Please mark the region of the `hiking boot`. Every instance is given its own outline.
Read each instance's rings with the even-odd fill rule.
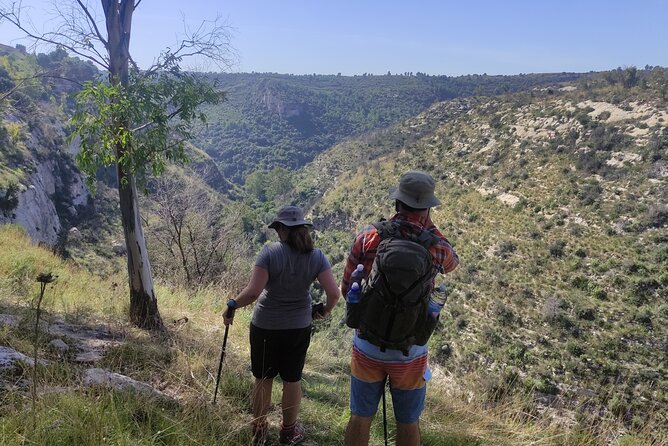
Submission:
[[[281,428],[279,441],[281,445],[295,445],[300,443],[304,440],[305,436],[305,429],[301,422],[295,422],[292,426],[286,427],[282,426]]]
[[[266,446],[268,443],[268,437],[269,431],[267,422],[255,424],[253,424],[252,446]]]

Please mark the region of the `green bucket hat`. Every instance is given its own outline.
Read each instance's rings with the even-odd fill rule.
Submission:
[[[398,200],[411,207],[417,209],[426,209],[441,204],[440,200],[434,195],[435,186],[435,182],[431,175],[421,171],[409,171],[402,175],[398,187],[391,190],[390,198]]]

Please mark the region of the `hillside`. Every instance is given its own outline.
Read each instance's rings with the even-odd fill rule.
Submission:
[[[34,246],[24,232],[15,225],[0,226],[0,244],[3,248],[0,270],[0,445],[83,445],[115,444],[124,445],[248,445],[252,418],[250,407],[251,380],[247,340],[250,311],[240,310],[230,331],[217,405],[211,404],[223,330],[219,315],[230,293],[209,288],[197,291],[173,289],[159,284],[156,290],[168,331],[165,335],[152,335],[125,322],[127,290],[119,273],[103,279],[63,261],[44,249]],[[599,423],[600,432],[554,425],[547,416],[527,411],[533,404],[527,399],[506,400],[503,405],[491,406],[471,397],[469,389],[458,390],[459,379],[448,369],[432,363],[433,373],[422,425],[424,446],[473,445],[515,446],[522,445],[594,446],[614,441],[627,445],[653,445],[651,432],[624,433],[616,421]],[[304,397],[300,414],[309,434],[305,445],[340,445],[348,416],[350,331],[339,323],[343,308],[341,304],[332,319],[317,323],[304,372]],[[35,297],[40,291],[34,277],[47,270],[57,277],[46,289],[41,307],[40,324],[36,324]],[[374,422],[371,445],[380,445],[384,441],[381,417]],[[277,437],[280,403],[271,409],[272,436]],[[38,354],[37,381],[33,380],[32,360],[36,344]],[[396,428],[390,417],[389,432],[391,442]],[[279,386],[275,386],[274,402],[280,401]],[[30,396],[35,382],[35,400]]]
[[[50,246],[58,246],[69,229],[86,221],[94,210],[94,205],[81,175],[73,164],[73,153],[77,148],[66,143],[68,132],[67,123],[73,95],[79,89],[79,85],[63,80],[64,77],[75,78],[82,82],[93,78],[98,71],[91,65],[70,57],[62,50],[31,56],[22,51],[3,46],[0,49],[0,154],[0,223],[20,223],[34,239]]]
[[[217,161],[225,177],[236,183],[242,183],[248,174],[256,170],[268,170],[277,166],[290,169],[302,167],[317,155],[340,141],[373,129],[383,128],[416,114],[436,101],[471,95],[493,95],[523,90],[540,85],[549,85],[576,79],[581,75],[574,73],[534,74],[511,76],[494,76],[480,75],[453,77],[407,73],[400,75],[329,76],[323,75],[294,76],[269,73],[241,73],[237,74],[209,74],[209,78],[227,93],[228,102],[205,108],[208,124],[193,142]]]
[[[365,223],[391,214],[392,206],[387,197],[402,172],[411,168],[429,171],[438,179],[437,194],[444,204],[432,211],[432,218],[454,244],[461,257],[461,266],[448,280],[450,296],[439,332],[431,341],[436,360],[453,376],[453,385],[466,388],[474,399],[495,405],[516,394],[528,391],[535,396],[534,410],[553,409],[560,422],[573,426],[595,426],[603,419],[620,419],[632,430],[668,421],[668,372],[665,359],[668,352],[668,203],[668,148],[667,71],[659,68],[641,73],[621,71],[585,78],[567,87],[538,89],[498,98],[475,98],[438,103],[422,114],[378,134],[344,143],[317,158],[301,175],[299,197],[313,203],[311,215],[318,225],[320,239],[335,261],[342,262],[354,231]]]
[[[256,248],[274,234],[265,227],[278,205],[291,201],[307,206],[318,230],[317,242],[328,255],[338,277],[355,229],[392,211],[387,192],[407,168],[429,170],[437,179],[442,204],[431,217],[456,246],[463,264],[448,280],[451,295],[437,334],[431,339],[435,377],[424,422],[426,445],[498,445],[665,444],[667,423],[668,285],[668,72],[664,69],[628,69],[590,75],[471,76],[462,78],[416,76],[292,76],[261,74],[215,76],[230,95],[223,108],[207,109],[210,126],[189,150],[195,161],[188,167],[170,166],[164,190],[157,180],[149,182],[150,198],[142,203],[161,311],[170,328],[168,337],[154,337],[125,324],[127,298],[112,171],[101,171],[97,197],[91,198],[71,158],[75,148],[64,144],[73,88],[56,80],[33,79],[0,105],[0,309],[0,346],[28,356],[33,348],[35,276],[49,270],[60,277],[49,290],[37,349],[48,363],[39,369],[40,395],[36,412],[30,408],[31,367],[20,361],[2,369],[2,444],[99,444],[105,439],[118,444],[245,444],[249,429],[246,328],[249,312],[241,313],[222,388],[225,404],[213,409],[208,405],[221,335],[218,316],[223,302],[244,284]],[[346,421],[350,333],[341,323],[343,305],[329,322],[317,325],[306,381],[305,421],[314,434],[312,444],[338,444]],[[96,72],[59,52],[34,56],[0,46],[0,95],[41,67],[93,76]],[[161,392],[157,401],[140,393],[86,387],[90,365],[120,373]],[[90,343],[102,345],[93,364],[75,359],[86,350],[75,335],[63,339],[75,351],[61,356],[47,345],[57,337],[51,328],[70,325],[67,332],[97,333]],[[200,283],[182,268],[200,251],[220,247],[216,268],[197,273]],[[169,224],[185,222],[191,235],[205,235],[179,254]],[[22,224],[33,241],[57,246],[61,259],[31,244],[23,232],[5,222]],[[374,442],[380,444],[383,429],[375,426]],[[37,430],[26,413],[39,417]]]

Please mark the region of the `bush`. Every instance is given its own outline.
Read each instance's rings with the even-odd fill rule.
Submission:
[[[506,258],[512,253],[516,251],[517,247],[515,243],[511,241],[502,241],[498,246],[496,251],[496,255],[502,258]]]
[[[566,242],[559,240],[549,246],[549,252],[552,257],[561,257],[565,254],[564,253],[566,245]]]
[[[596,311],[594,308],[590,307],[582,307],[577,309],[576,310],[576,316],[580,319],[589,321],[593,321],[594,320],[596,315]]]
[[[0,66],[0,93],[4,93],[12,89],[15,85],[13,80],[8,72],[4,67]]]
[[[574,251],[574,255],[580,258],[585,258],[587,255],[586,251],[582,248],[578,248],[578,249]]]
[[[648,327],[652,327],[652,321],[654,316],[651,310],[648,307],[644,306],[635,310],[632,318],[633,321],[644,325]]]
[[[544,320],[549,322],[555,320],[560,317],[563,312],[562,310],[566,307],[566,303],[561,299],[554,296],[550,296],[546,301],[544,305],[542,311]]]
[[[658,228],[662,227],[668,223],[668,205],[660,204],[650,206],[645,214],[642,219],[644,226],[648,228]]]
[[[501,325],[510,325],[515,321],[515,316],[513,310],[509,307],[498,301],[496,301],[493,306],[492,310],[497,319]]]
[[[582,186],[580,190],[576,194],[577,198],[579,199],[581,204],[586,206],[591,205],[599,201],[601,195],[603,191],[602,187],[597,183],[589,183]]]
[[[607,292],[603,289],[598,286],[594,286],[591,291],[591,296],[599,300],[606,300],[607,298]]]
[[[15,209],[18,204],[18,193],[19,189],[17,183],[10,183],[7,187],[3,194],[0,190],[0,209],[5,215]]]
[[[626,414],[629,410],[630,405],[622,395],[616,394],[609,400],[608,405],[608,410],[616,416],[620,417]]]
[[[538,376],[540,377],[529,379],[526,384],[530,390],[550,395],[556,395],[560,392],[555,382],[553,382],[550,378],[543,376]]]
[[[578,289],[583,290],[585,291],[589,289],[591,285],[589,280],[587,277],[583,276],[575,276],[571,281],[572,286]]]
[[[584,349],[580,344],[579,342],[571,341],[569,341],[566,346],[566,350],[572,355],[576,357],[578,357],[584,354]]]

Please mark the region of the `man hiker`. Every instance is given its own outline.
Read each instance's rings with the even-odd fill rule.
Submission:
[[[410,170],[401,177],[399,185],[389,196],[395,200],[396,214],[389,220],[369,225],[357,234],[348,257],[341,284],[341,291],[345,297],[352,285],[351,277],[359,264],[363,265],[363,281],[359,304],[347,304],[347,324],[355,329],[351,366],[350,418],[345,435],[344,446],[368,445],[371,423],[385,389],[385,381],[389,380],[397,429],[396,446],[416,446],[420,444],[419,418],[424,406],[426,391],[425,373],[428,368],[427,340],[436,325],[438,314],[427,310],[436,275],[451,272],[459,265],[459,259],[452,246],[431,221],[429,209],[441,203],[434,194],[435,181],[428,173]],[[399,291],[402,281],[411,285]]]

